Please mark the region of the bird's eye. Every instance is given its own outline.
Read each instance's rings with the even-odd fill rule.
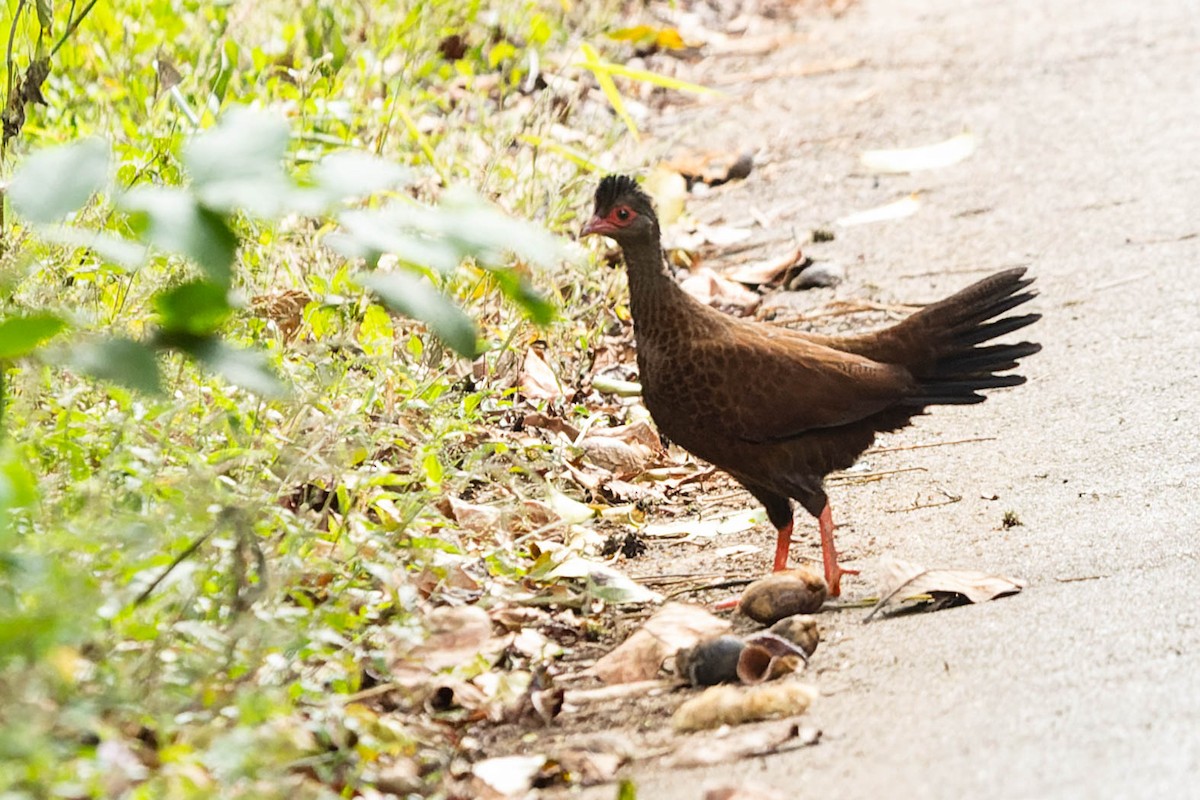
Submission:
[[[627,208],[623,207],[618,209],[617,209],[615,213],[618,220],[623,221],[628,221],[631,216],[631,211]]]

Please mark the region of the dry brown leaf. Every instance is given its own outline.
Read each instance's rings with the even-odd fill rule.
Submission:
[[[502,514],[501,509],[491,506],[470,503],[453,496],[445,496],[436,505],[443,515],[457,523],[460,527],[480,533],[493,531],[500,525]]]
[[[678,154],[661,165],[680,174],[690,183],[701,182],[715,187],[732,180],[747,178],[753,169],[753,154],[746,151],[693,150]]]
[[[938,569],[928,570],[919,565],[888,557],[883,566],[883,576],[880,582],[880,600],[863,621],[869,621],[882,609],[918,595],[931,595],[936,602],[939,598],[944,602],[935,604],[935,609],[949,606],[950,596],[958,596],[971,603],[978,603],[1018,593],[1025,587],[1026,581],[1005,576],[970,570]]]
[[[741,284],[723,277],[706,267],[699,267],[688,274],[680,283],[682,288],[701,302],[711,306],[745,315],[753,312],[762,300],[760,295],[747,289]]]
[[[798,247],[775,258],[753,264],[743,265],[726,274],[729,279],[742,284],[751,285],[772,285],[784,282],[790,275],[803,269],[806,261],[801,249]]]
[[[525,415],[522,421],[522,426],[538,428],[563,435],[573,442],[578,439],[580,431],[560,418],[537,412]]]
[[[556,400],[565,397],[566,393],[556,374],[536,350],[531,348],[526,354],[519,379],[521,393],[527,398],[531,399]]]
[[[486,611],[475,606],[435,608],[425,619],[429,634],[425,641],[394,658],[393,672],[404,672],[411,675],[414,670],[431,673],[454,667],[472,660],[482,654],[493,654],[503,647],[503,640],[493,636],[491,620]]]
[[[654,430],[644,420],[627,425],[608,428],[590,429],[581,443],[586,456],[595,464],[621,476],[637,475],[650,465],[661,451],[661,442]]]
[[[690,647],[702,640],[728,632],[731,626],[728,621],[718,618],[699,606],[673,602],[667,604],[648,620],[623,643],[600,659],[587,671],[609,684],[648,680],[657,675],[665,660],[682,648]]]
[[[764,755],[816,744],[821,734],[818,729],[806,726],[802,727],[793,721],[773,721],[759,724],[739,729],[692,737],[674,754],[664,761],[664,765],[670,767],[686,767],[711,765]],[[751,794],[741,795],[734,794],[721,796],[765,799],[768,795]]]
[[[299,328],[303,320],[303,311],[312,298],[302,291],[292,289],[257,295],[251,298],[250,309],[254,315],[274,322],[284,339],[290,339]]]

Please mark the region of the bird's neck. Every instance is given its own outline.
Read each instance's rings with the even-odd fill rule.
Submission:
[[[691,297],[680,288],[668,271],[660,241],[656,238],[652,241],[627,244],[622,248],[627,269],[630,297],[630,309],[635,328],[635,333],[640,340],[657,335],[661,332],[670,330],[679,323],[681,306],[685,306],[693,302]]]

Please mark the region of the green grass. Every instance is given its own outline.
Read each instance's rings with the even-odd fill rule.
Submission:
[[[516,370],[528,344],[540,337],[564,380],[585,373],[598,333],[610,324],[615,277],[575,251],[540,268],[504,257],[498,269],[467,262],[438,282],[477,325],[484,350],[476,366],[454,355],[427,325],[391,313],[352,279],[359,268],[324,243],[338,225],[331,214],[227,217],[238,244],[231,280],[236,309],[213,323],[223,342],[259,350],[290,394],[272,399],[236,386],[184,353],[156,351],[163,391],[149,394],[87,376],[79,355],[103,336],[145,341],[168,317],[161,300],[172,287],[206,273],[166,247],[138,266],[123,266],[91,249],[52,243],[8,208],[0,264],[0,317],[36,310],[54,313],[69,327],[27,357],[3,360],[5,397],[0,465],[0,793],[5,797],[257,798],[353,796],[400,756],[422,762],[428,787],[437,786],[448,756],[439,733],[416,714],[381,714],[344,698],[387,676],[390,647],[421,636],[417,573],[445,574],[458,554],[484,559],[495,586],[515,586],[534,561],[522,548],[459,528],[435,507],[447,494],[495,504],[519,518],[524,500],[543,498],[562,454],[511,432]],[[452,185],[464,184],[511,216],[565,235],[577,230],[603,152],[620,158],[629,139],[596,90],[581,92],[588,73],[573,66],[582,42],[600,42],[611,6],[507,0],[488,9],[469,0],[428,4],[181,2],[99,2],[53,56],[43,106],[29,106],[24,126],[5,146],[6,176],[38,148],[97,135],[112,143],[114,193],[138,187],[187,185],[184,147],[234,105],[253,105],[285,119],[290,133],[284,168],[303,183],[321,157],[344,148],[365,150],[409,169],[411,182],[394,200],[438,204]],[[84,8],[59,1],[41,46],[31,5],[8,0],[2,30],[13,30],[14,78],[63,36],[68,13]],[[70,216],[73,228],[128,238],[145,234],[146,219],[100,196]],[[306,295],[299,332],[289,337],[250,300],[287,291]],[[531,323],[517,275],[558,307],[556,319],[544,329]],[[466,44],[458,60],[438,52],[453,33]],[[357,204],[368,211],[384,204],[378,195]],[[532,83],[535,61],[551,85]]]

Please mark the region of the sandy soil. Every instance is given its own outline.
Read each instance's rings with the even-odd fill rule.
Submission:
[[[642,799],[700,798],[705,787],[723,784],[775,787],[790,797],[1143,797],[1200,791],[1200,564],[1197,559],[1200,468],[1200,311],[1200,8],[1184,0],[1134,4],[1117,0],[907,0],[862,2],[842,18],[804,22],[811,35],[764,58],[715,60],[708,70],[778,69],[839,58],[865,58],[865,65],[816,77],[784,77],[732,86],[730,100],[663,120],[656,132],[692,146],[755,148],[761,164],[750,177],[691,205],[702,219],[747,224],[749,208],[780,215],[776,228],[759,236],[779,243],[840,216],[920,192],[923,208],[907,220],[839,229],[837,239],[806,251],[847,266],[849,281],[814,295],[814,305],[835,296],[905,302],[935,300],[991,270],[1028,263],[1042,294],[1034,304],[1046,317],[1029,333],[1046,348],[1027,362],[1028,385],[995,395],[981,407],[941,408],[887,445],[990,437],[994,440],[871,456],[871,469],[919,467],[875,483],[830,489],[842,550],[863,575],[844,582],[848,597],[872,595],[880,558],[887,553],[920,563],[994,570],[1029,580],[1024,594],[997,602],[862,626],[860,610],[824,616],[829,634],[808,673],[824,694],[807,719],[824,732],[819,746],[680,774],[645,764],[631,770]],[[977,153],[953,168],[904,176],[864,176],[856,160],[863,149],[938,142],[967,128],[980,139]],[[769,558],[770,535],[759,530],[763,553],[735,566],[746,572]],[[794,554],[818,554],[815,526]],[[677,569],[703,568],[709,557],[696,551]],[[612,798],[608,785],[583,792],[585,798]],[[1004,528],[1004,512],[1013,511],[1024,524]],[[951,495],[961,501],[916,510]]]

